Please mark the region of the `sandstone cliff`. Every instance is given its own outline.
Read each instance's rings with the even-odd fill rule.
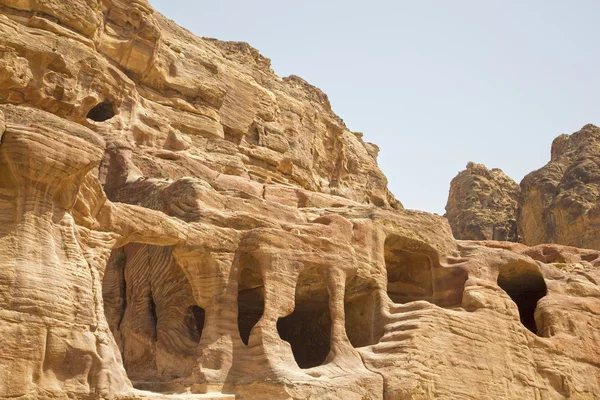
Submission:
[[[270,70],[268,61],[248,45],[198,38],[154,12],[145,1],[90,0],[0,1],[0,399],[301,399],[314,398],[333,399],[588,399],[600,397],[600,252],[559,246],[528,247],[506,242],[456,242],[445,218],[403,209],[390,193],[376,162],[377,148],[349,130],[333,112],[325,94],[297,77],[279,78]]]
[[[516,217],[520,190],[519,185],[499,169],[490,170],[483,165],[470,162],[465,170],[459,173],[452,181],[445,216],[449,222],[455,237],[464,240],[493,240],[518,242]]]

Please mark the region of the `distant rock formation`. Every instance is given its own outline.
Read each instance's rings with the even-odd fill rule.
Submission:
[[[517,226],[517,209],[520,192],[519,185],[499,169],[490,170],[483,165],[470,162],[464,171],[460,172],[452,181],[445,216],[449,222],[455,237],[464,240],[492,240],[518,242]]]
[[[562,135],[556,138],[552,144],[551,159],[547,165],[527,175],[519,186],[498,169],[489,170],[483,165],[471,163],[451,183],[446,216],[456,238],[466,240],[493,240],[520,241],[529,246],[550,243],[600,250],[600,128],[593,125],[587,125],[571,135]]]

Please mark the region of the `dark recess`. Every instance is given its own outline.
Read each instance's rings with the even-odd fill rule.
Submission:
[[[109,120],[115,116],[115,112],[114,105],[110,102],[106,101],[97,105],[88,112],[87,118],[97,122],[103,122]]]
[[[312,368],[324,364],[330,351],[331,329],[332,323],[329,308],[329,296],[325,286],[317,288],[302,284],[306,279],[301,276],[298,281],[296,291],[294,312],[289,316],[279,319],[277,323],[277,329],[281,338],[290,343],[294,357],[299,367],[303,369]]]
[[[528,266],[522,266],[514,265],[501,268],[498,278],[498,284],[510,297],[516,304],[518,308],[521,323],[529,330],[534,333],[539,335],[539,331],[534,316],[538,301],[544,297],[547,293],[547,288],[543,277],[538,269]]]
[[[197,305],[188,307],[188,314],[191,318],[191,321],[187,324],[190,328],[190,333],[193,339],[197,342],[199,342],[201,337],[204,326],[205,316],[205,310]]]
[[[245,345],[248,345],[251,331],[261,318],[264,311],[264,293],[263,295],[264,285],[260,274],[254,273],[248,269],[244,269],[240,276],[238,298],[238,327],[241,339]]]

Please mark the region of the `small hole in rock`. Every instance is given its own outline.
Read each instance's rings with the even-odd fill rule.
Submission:
[[[87,118],[97,122],[103,122],[109,120],[115,116],[115,112],[113,104],[110,102],[106,101],[97,105],[88,112]]]
[[[153,340],[156,341],[156,329],[158,321],[158,318],[156,310],[156,304],[154,298],[152,297],[152,293],[149,294],[148,302],[148,306],[150,325],[154,329],[152,330],[153,336]]]

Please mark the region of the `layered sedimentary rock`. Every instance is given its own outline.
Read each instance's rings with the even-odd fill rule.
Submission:
[[[452,180],[445,215],[449,222],[455,237],[464,240],[492,240],[518,242],[517,226],[517,212],[520,189],[518,184],[497,168],[490,170],[483,165],[470,162],[465,170],[461,172]]]
[[[492,398],[588,399],[600,397],[600,253],[559,246],[528,247],[506,242],[456,242],[445,218],[403,209],[390,193],[376,162],[377,148],[348,130],[332,110],[324,94],[297,77],[277,78],[269,68],[269,61],[248,45],[197,38],[156,13],[143,1],[0,1],[0,393],[1,399],[151,399],[155,398],[324,399],[429,399]]]
[[[551,161],[544,167],[527,175],[521,183],[522,193],[520,203],[519,230],[526,244],[557,243],[585,248],[600,249],[600,156],[600,128],[592,125],[586,125],[581,130],[570,135],[562,135],[556,138],[552,144]]]

